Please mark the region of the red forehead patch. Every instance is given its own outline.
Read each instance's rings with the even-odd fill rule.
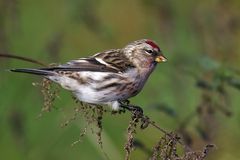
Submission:
[[[150,40],[146,40],[146,43],[153,47],[153,48],[158,50],[159,52],[160,50],[160,49],[157,44]]]

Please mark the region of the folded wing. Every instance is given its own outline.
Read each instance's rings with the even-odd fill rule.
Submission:
[[[34,74],[47,76],[56,73],[63,71],[69,71],[78,72],[82,71],[103,72],[109,72],[118,73],[123,72],[132,67],[134,67],[129,61],[123,54],[121,54],[120,50],[110,50],[105,52],[99,53],[91,57],[86,58],[82,58],[75,60],[73,60],[65,64],[57,66],[45,68],[34,69],[24,68],[17,69],[13,69],[10,71],[16,72],[20,72]]]

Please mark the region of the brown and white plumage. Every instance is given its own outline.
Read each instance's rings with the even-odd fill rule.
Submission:
[[[125,100],[139,93],[143,87],[146,81],[158,62],[167,61],[162,54],[160,48],[151,40],[143,39],[141,40],[135,41],[129,44],[125,47],[121,49],[114,49],[98,53],[90,57],[73,60],[65,64],[54,67],[35,69],[13,69],[14,72],[22,72],[40,75],[42,75],[51,80],[59,84],[64,88],[73,92],[77,98],[81,101],[94,104],[108,104],[114,109],[119,109],[119,101]]]

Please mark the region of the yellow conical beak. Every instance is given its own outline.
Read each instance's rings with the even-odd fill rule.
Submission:
[[[166,62],[168,60],[162,55],[158,55],[155,59],[156,62],[158,63],[162,62]]]

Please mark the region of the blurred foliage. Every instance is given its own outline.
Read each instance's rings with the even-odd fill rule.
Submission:
[[[177,132],[187,146],[184,151],[190,154],[194,150],[202,150],[206,144],[216,144],[216,149],[208,155],[208,159],[229,160],[239,159],[240,109],[239,110],[240,72],[239,66],[240,58],[240,37],[240,1],[236,0],[183,1],[171,0],[134,0],[130,1],[94,0],[44,0],[40,1],[20,0],[0,0],[0,53],[13,53],[19,56],[30,57],[46,63],[62,63],[75,58],[87,56],[106,49],[122,47],[129,42],[143,38],[149,38],[157,41],[168,59],[168,63],[160,64],[149,79],[141,94],[131,99],[132,103],[141,106],[146,114],[165,130]],[[0,148],[1,152],[0,159],[88,159],[124,159],[125,155],[124,147],[127,127],[131,117],[129,113],[113,115],[105,114],[101,120],[101,124],[97,122],[101,129],[101,140],[97,135],[85,130],[88,124],[82,116],[76,116],[76,104],[69,93],[60,88],[59,98],[56,99],[50,112],[38,116],[44,103],[40,88],[32,86],[32,82],[40,83],[39,77],[9,73],[3,70],[8,68],[29,67],[36,67],[36,65],[20,61],[0,58],[0,88],[1,92],[0,97]],[[165,145],[167,150],[175,147],[163,144],[167,138],[156,129],[149,127],[141,131],[136,129],[135,141],[131,144],[136,148],[130,155],[131,159],[149,159],[153,151],[158,150],[158,145]],[[60,126],[70,120],[66,127]],[[71,143],[81,141],[71,147]],[[191,156],[204,156],[204,154],[199,154]],[[98,142],[102,142],[102,149]],[[198,153],[203,153],[208,149]]]

